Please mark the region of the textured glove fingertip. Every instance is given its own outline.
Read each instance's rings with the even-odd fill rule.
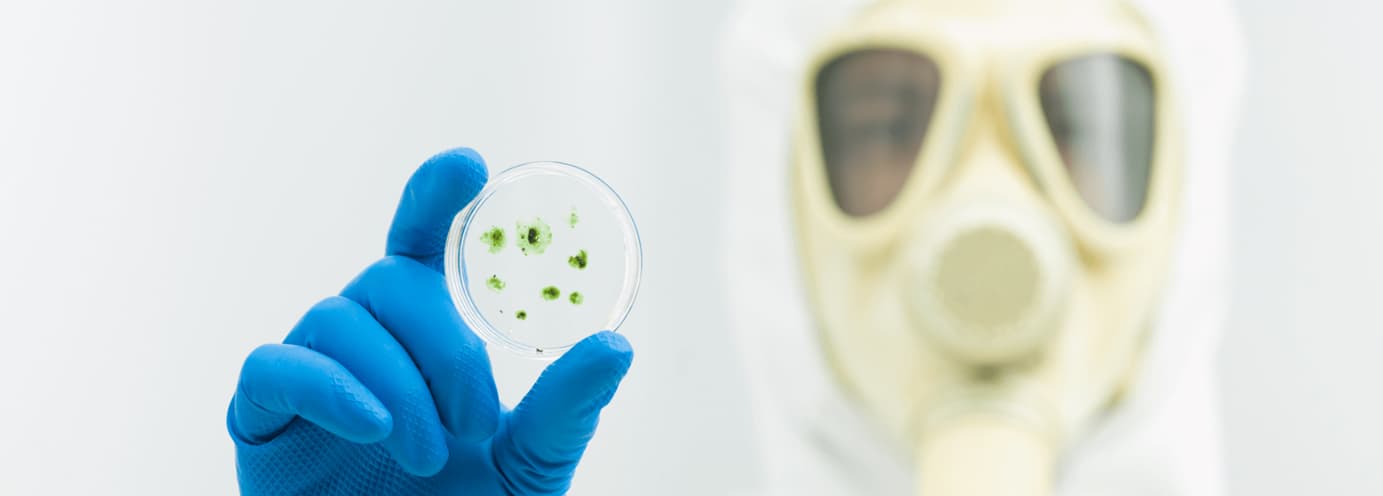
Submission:
[[[337,382],[338,397],[344,411],[340,416],[343,420],[338,432],[333,432],[352,442],[363,444],[377,443],[389,437],[392,432],[394,421],[392,416],[379,399],[358,384]]]

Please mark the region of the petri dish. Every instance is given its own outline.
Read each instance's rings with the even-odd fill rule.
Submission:
[[[471,203],[454,217],[446,243],[444,270],[450,295],[464,322],[483,339],[525,357],[556,358],[586,336],[602,330],[617,331],[633,307],[640,283],[642,264],[641,240],[631,213],[619,195],[603,180],[583,168],[568,163],[543,161],[518,164],[493,177]]]

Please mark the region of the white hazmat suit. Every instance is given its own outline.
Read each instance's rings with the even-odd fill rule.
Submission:
[[[818,41],[867,2],[832,0],[747,0],[735,6],[721,48],[730,156],[726,157],[729,202],[725,224],[728,297],[733,325],[750,379],[752,406],[764,472],[759,493],[779,495],[842,494],[910,494],[917,478],[910,456],[845,392],[829,367],[807,303],[794,237],[788,174],[792,115],[806,60]],[[1222,492],[1214,371],[1215,350],[1223,323],[1227,237],[1229,145],[1241,71],[1239,36],[1228,2],[1158,1],[1134,2],[1162,42],[1179,100],[1185,157],[1179,231],[1165,294],[1131,392],[1116,411],[1096,421],[1062,453],[1056,492],[1065,495],[1214,495]]]

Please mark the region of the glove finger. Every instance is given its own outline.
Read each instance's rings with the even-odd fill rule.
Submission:
[[[507,428],[509,443],[495,442],[495,455],[497,462],[510,482],[520,486],[516,493],[556,494],[564,492],[577,463],[595,432],[600,411],[608,404],[632,362],[633,352],[627,340],[619,334],[606,331],[585,338],[544,370],[539,379],[512,413]]]
[[[468,148],[457,148],[439,153],[428,160],[415,171],[405,188],[388,235],[386,254],[404,256],[418,261],[438,272],[442,270],[442,258],[446,238],[454,216],[474,198],[486,183],[488,175],[484,161],[478,153]]]
[[[478,442],[491,436],[497,428],[500,409],[498,397],[485,344],[462,323],[449,296],[442,275],[411,259],[394,256],[384,258],[367,269],[346,287],[343,294],[370,312],[405,349],[430,387],[432,396],[444,424],[453,435],[466,442]]]
[[[282,431],[296,415],[338,436],[357,443],[377,442],[388,436],[393,424],[391,415],[377,397],[337,361],[311,350],[294,345],[271,344],[259,347],[250,354],[242,368],[238,386],[228,414],[228,429],[238,442],[257,444],[269,441]]]
[[[407,352],[365,309],[349,299],[337,296],[325,299],[309,310],[286,339],[286,343],[310,348],[339,362],[379,399],[395,420],[394,429],[380,444],[405,470],[414,475],[429,476],[441,470],[448,457],[445,433],[426,383]]]

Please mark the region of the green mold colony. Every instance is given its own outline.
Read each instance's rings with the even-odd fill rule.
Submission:
[[[537,217],[531,223],[516,222],[516,244],[525,255],[533,254],[538,255],[543,253],[552,242],[552,234],[550,226]]]
[[[583,248],[575,255],[568,257],[568,264],[572,267],[581,270],[585,269],[588,264],[588,254]]]
[[[497,277],[497,275],[492,275],[487,281],[487,286],[492,290],[496,292],[500,292],[506,287],[506,283],[502,280]]]
[[[537,255],[543,254],[553,241],[551,227],[539,218],[535,217],[530,223],[516,222],[515,244],[525,256],[530,254]],[[481,235],[481,239],[487,246],[490,253],[499,253],[506,244],[507,238],[505,231],[496,225]],[[588,252],[582,248],[574,255],[568,256],[568,263],[573,269],[584,270],[588,265]],[[561,297],[561,290],[555,286],[548,286],[541,289],[541,297],[547,301],[555,301]],[[487,287],[496,292],[502,292],[508,284],[496,275],[491,275],[486,282]],[[576,290],[568,294],[567,300],[574,305],[584,304],[584,295]],[[573,206],[568,219],[569,227],[575,228],[579,220],[576,210]],[[513,314],[517,320],[527,320],[528,314],[527,310],[519,309]]]
[[[493,254],[501,251],[504,246],[506,237],[503,228],[496,226],[482,234],[481,240],[488,245],[488,251]]]

